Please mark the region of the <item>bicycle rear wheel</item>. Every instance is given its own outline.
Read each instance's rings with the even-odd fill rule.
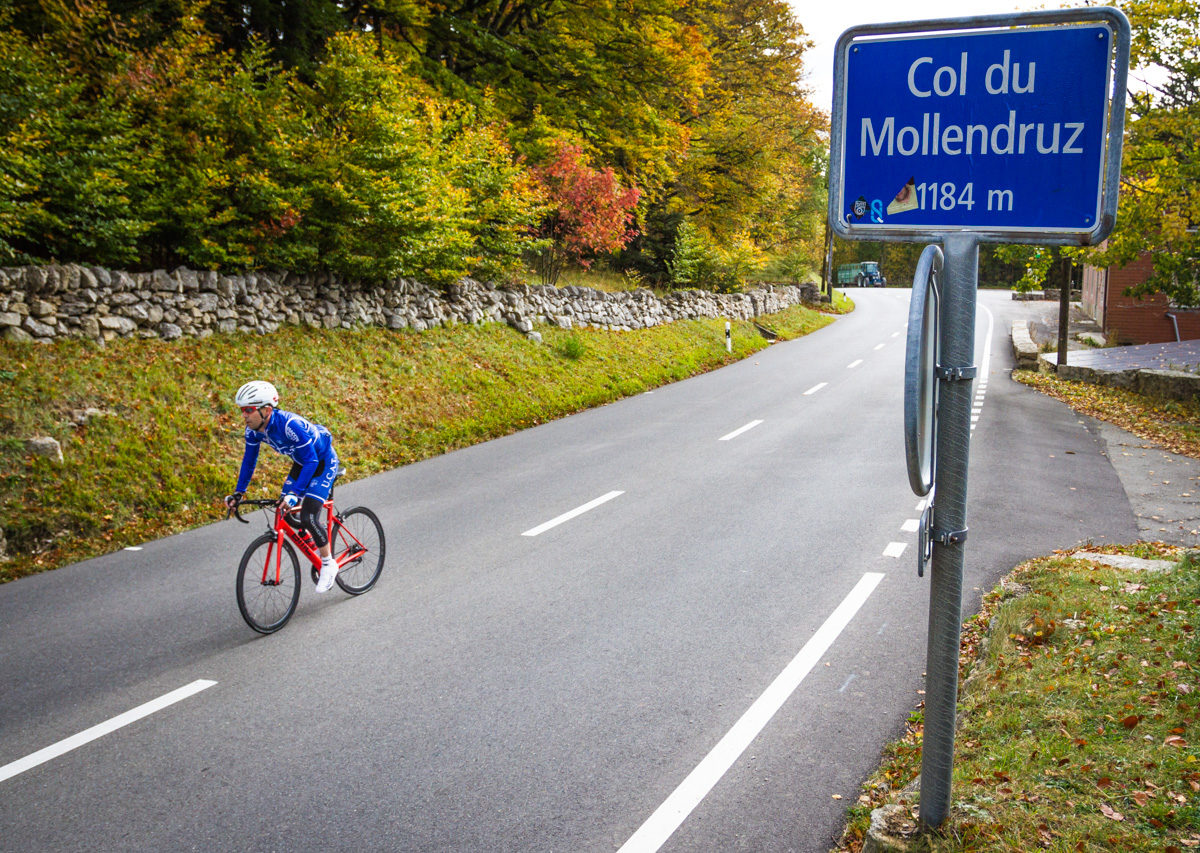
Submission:
[[[295,551],[289,543],[283,542],[281,554],[276,532],[268,532],[253,541],[244,554],[237,573],[236,590],[239,609],[247,624],[257,632],[265,634],[273,633],[283,627],[295,611],[300,593],[301,574]]]
[[[382,525],[373,511],[364,507],[355,507],[335,516],[332,534],[332,554],[342,564],[335,581],[342,590],[353,595],[364,593],[374,585],[381,574],[385,558],[385,539]]]

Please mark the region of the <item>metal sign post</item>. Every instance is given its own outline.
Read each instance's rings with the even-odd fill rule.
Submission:
[[[920,823],[927,829],[941,825],[950,811],[967,516],[966,502],[980,242],[1088,245],[1103,241],[1115,223],[1130,37],[1127,18],[1114,8],[1087,8],[853,27],[841,35],[835,52],[829,222],[835,233],[850,240],[932,241],[919,262],[911,310],[905,386],[905,426],[910,484],[917,495],[931,495],[922,520],[918,568],[932,564],[921,785]]]
[[[938,307],[942,309],[936,449],[935,494],[932,537],[933,542],[928,629],[920,820],[925,827],[938,827],[949,814],[954,750],[963,578],[967,524],[966,502],[974,357],[974,335],[979,243],[973,234],[948,235],[943,243],[946,255],[943,295]]]

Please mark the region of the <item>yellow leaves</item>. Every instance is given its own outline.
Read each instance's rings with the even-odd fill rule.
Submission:
[[[1009,636],[1018,643],[1039,644],[1046,642],[1056,632],[1056,624],[1054,620],[1048,620],[1035,611],[1022,624],[1018,632]]]

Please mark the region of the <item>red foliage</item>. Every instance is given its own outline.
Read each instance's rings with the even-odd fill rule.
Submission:
[[[257,226],[256,232],[273,239],[281,238],[286,233],[300,222],[304,215],[289,206],[279,218],[270,220]]]
[[[550,212],[538,229],[538,236],[552,241],[549,256],[543,255],[543,278],[553,283],[564,260],[570,260],[586,268],[596,253],[617,251],[627,245],[637,233],[633,227],[634,213],[640,194],[636,186],[622,190],[611,168],[596,171],[587,165],[578,146],[561,145],[549,163],[534,170],[534,176],[543,189]],[[546,276],[546,269],[553,269],[552,275]]]

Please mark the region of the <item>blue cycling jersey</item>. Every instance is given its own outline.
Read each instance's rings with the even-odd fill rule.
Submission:
[[[245,431],[245,449],[237,484],[236,491],[245,493],[256,467],[260,445],[264,442],[279,453],[292,459],[302,469],[294,479],[293,488],[297,494],[304,495],[321,461],[331,456],[332,446],[331,434],[326,427],[312,423],[300,415],[282,410],[275,410],[262,432],[247,427]]]

